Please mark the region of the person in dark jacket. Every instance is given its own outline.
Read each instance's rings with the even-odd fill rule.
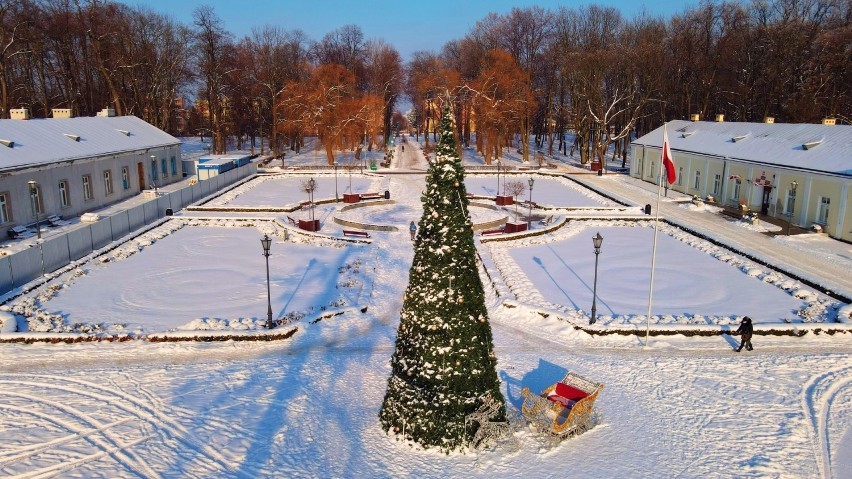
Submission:
[[[739,346],[735,351],[740,352],[744,346],[745,346],[748,351],[754,350],[751,343],[751,339],[753,332],[753,327],[751,318],[745,316],[742,321],[740,326],[736,331],[737,334],[741,335],[741,342]]]

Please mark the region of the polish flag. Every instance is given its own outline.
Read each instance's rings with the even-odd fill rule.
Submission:
[[[670,149],[670,145],[667,133],[667,129],[664,124],[664,132],[662,152],[662,161],[666,171],[666,178],[668,183],[671,184],[675,183],[677,177],[674,165],[672,159],[672,154]]]

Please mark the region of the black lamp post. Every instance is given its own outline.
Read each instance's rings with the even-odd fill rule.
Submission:
[[[795,180],[791,182],[790,186],[792,193],[792,199],[790,211],[790,216],[788,221],[787,232],[787,236],[791,235],[790,234],[790,228],[793,218],[796,196],[796,192],[798,184]]]
[[[270,286],[269,271],[269,259],[272,240],[265,234],[261,241],[264,255],[266,259],[267,292],[268,301],[268,305],[266,327],[268,329],[273,329]]]
[[[529,206],[528,215],[528,226],[527,230],[531,230],[531,220],[532,198],[532,193],[534,184],[534,180],[531,176],[528,181],[529,189],[529,201],[528,208]]]
[[[311,177],[308,182],[309,196],[310,205],[311,213],[311,220],[314,221],[314,209],[313,194],[316,187],[316,181]]]
[[[497,172],[497,191],[495,196],[499,196],[500,194],[500,175],[501,163],[499,159],[496,160]]]
[[[156,169],[157,167],[157,156],[151,155],[150,157],[152,161],[152,169],[151,174],[154,188],[155,192],[155,197],[158,197],[158,178]]]
[[[591,311],[591,315],[590,324],[594,324],[596,321],[596,288],[597,280],[598,262],[598,258],[603,239],[599,232],[593,237],[594,252],[595,254],[595,271],[593,287],[593,301]]]
[[[41,239],[40,227],[39,214],[38,199],[37,190],[37,183],[31,179],[28,183],[30,192],[32,211],[35,220],[37,231],[37,238]]]

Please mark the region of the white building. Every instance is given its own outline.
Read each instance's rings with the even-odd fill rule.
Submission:
[[[183,176],[179,140],[134,116],[115,117],[112,109],[106,109],[94,117],[71,117],[69,110],[54,110],[52,119],[30,119],[27,110],[12,110],[12,119],[0,119],[0,234],[4,239],[9,228],[19,225],[30,225],[50,215],[72,217],[136,195],[143,191],[181,180]]]
[[[852,125],[834,125],[833,119],[819,124],[776,124],[769,119],[763,123],[724,122],[720,116],[716,122],[676,120],[668,122],[667,129],[678,179],[670,188],[680,192],[705,198],[709,196],[722,205],[751,210],[770,216],[791,220],[792,224],[807,228],[818,226],[833,237],[852,242]],[[659,174],[663,131],[661,127],[632,142],[631,176],[655,183]]]

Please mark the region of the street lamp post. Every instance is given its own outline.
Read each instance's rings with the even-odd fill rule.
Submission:
[[[595,268],[593,288],[593,301],[591,309],[591,313],[590,324],[594,324],[596,321],[596,290],[598,266],[598,258],[603,239],[599,232],[593,237],[593,242],[595,257]]]
[[[528,215],[528,226],[527,230],[531,230],[531,220],[532,198],[532,192],[533,190],[534,180],[531,176],[528,181],[529,189],[529,201],[528,208],[529,206]]]
[[[267,294],[268,304],[266,327],[268,329],[273,329],[270,286],[269,271],[269,263],[270,249],[272,240],[265,234],[261,241],[264,255],[266,259]]]
[[[334,162],[335,182],[335,201],[339,203],[338,188],[338,162],[336,161]]]
[[[790,211],[790,216],[788,221],[787,232],[787,236],[791,235],[790,234],[790,229],[793,218],[795,204],[796,196],[796,192],[798,184],[795,180],[791,182],[790,186],[792,194],[792,199]]]
[[[38,202],[37,187],[37,183],[31,179],[28,183],[30,192],[32,212],[35,220],[37,232],[37,238],[41,240]]]
[[[496,196],[500,196],[500,180],[501,162],[498,158],[496,161],[497,169],[497,189]]]
[[[313,221],[315,220],[314,215],[314,203],[313,199],[314,191],[316,187],[316,181],[311,177],[308,182],[309,198],[311,214],[311,220]]]
[[[152,161],[151,172],[152,179],[155,192],[155,197],[158,197],[158,181],[156,169],[157,167],[157,155],[151,155],[150,157]]]

